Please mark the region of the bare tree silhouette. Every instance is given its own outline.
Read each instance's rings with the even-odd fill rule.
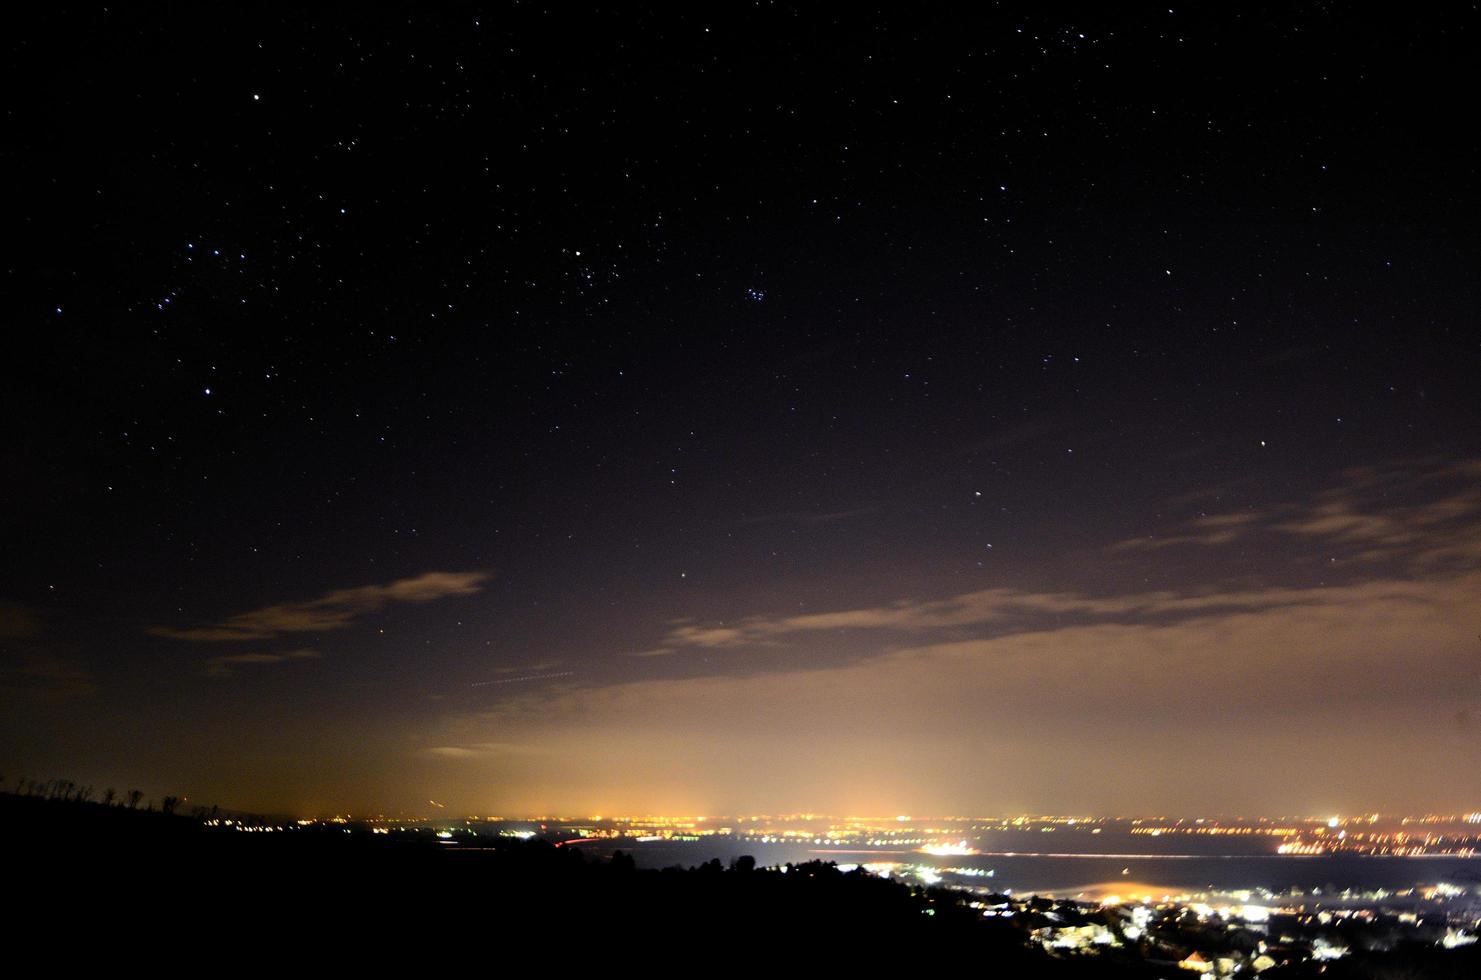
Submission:
[[[127,793],[128,809],[136,809],[143,796],[143,792],[137,789],[132,789]]]

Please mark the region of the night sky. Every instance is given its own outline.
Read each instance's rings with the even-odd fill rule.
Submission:
[[[0,771],[274,811],[426,813],[432,799],[460,812],[1233,813],[1476,808],[1481,799],[1481,260],[1475,9],[1291,4],[1243,14],[1146,5],[1081,16],[1032,4],[819,11],[769,4],[654,10],[521,5],[391,13],[356,4],[308,14],[209,4],[33,12],[6,31],[0,474]]]

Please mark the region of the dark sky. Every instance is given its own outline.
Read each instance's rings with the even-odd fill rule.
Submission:
[[[310,13],[213,4],[153,9],[75,8],[16,21],[5,40],[3,486],[0,490],[0,774],[70,778],[267,810],[419,812],[433,799],[463,811],[1234,812],[1476,808],[1481,794],[1481,355],[1474,7],[1398,8],[1368,18],[1336,4],[1292,4],[1242,14],[1146,5],[1081,16],[1034,4],[819,11],[770,4],[651,11],[527,5],[388,13],[359,4]]]

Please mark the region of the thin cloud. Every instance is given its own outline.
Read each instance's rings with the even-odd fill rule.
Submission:
[[[1434,726],[1481,712],[1481,691],[1472,680],[1477,647],[1474,607],[1481,573],[1421,580],[1387,579],[1326,588],[1248,590],[1221,604],[1218,597],[1142,593],[1102,600],[1026,595],[1013,597],[1024,607],[1057,607],[1068,601],[1103,612],[1073,624],[1043,618],[1012,631],[968,640],[925,635],[911,643],[881,646],[860,661],[828,666],[801,655],[786,668],[749,674],[649,679],[524,691],[483,711],[450,714],[423,737],[436,754],[478,764],[525,788],[522,805],[559,807],[596,797],[634,806],[663,792],[719,807],[765,786],[764,805],[886,806],[906,799],[937,807],[1000,808],[1026,792],[1065,807],[1234,806],[1254,792],[1279,793],[1295,805],[1316,795],[1339,806],[1398,805],[1406,798],[1462,799],[1455,775],[1481,761],[1481,745],[1464,744],[1450,766],[1415,765],[1433,754]],[[1260,762],[1207,779],[1211,751]],[[1123,610],[1183,610],[1180,619],[1123,618]],[[893,610],[896,615],[922,622],[924,603]],[[516,734],[495,752],[479,745]],[[789,638],[800,655],[812,637]],[[538,747],[539,759],[519,756]]]
[[[1342,482],[1315,495],[1309,502],[1280,505],[1263,510],[1204,515],[1179,526],[1171,533],[1123,540],[1109,547],[1111,552],[1146,552],[1178,547],[1214,547],[1245,543],[1259,536],[1306,544],[1347,560],[1366,563],[1397,561],[1420,571],[1448,567],[1455,569],[1481,559],[1481,490],[1475,489],[1481,478],[1481,460],[1452,463],[1414,461],[1382,467],[1356,468],[1345,473]]]
[[[40,618],[25,606],[9,601],[0,601],[0,641],[6,641],[0,648],[0,691],[12,694],[58,701],[91,695],[98,690],[92,675],[85,669],[38,646],[37,642],[43,632]]]
[[[741,627],[712,626],[706,627],[686,625],[676,627],[665,637],[665,644],[670,647],[690,647],[715,648],[755,644],[764,640],[767,631],[765,620],[751,620]]]
[[[907,599],[880,606],[780,617],[753,616],[733,625],[708,627],[685,625],[675,627],[663,638],[666,646],[710,649],[743,647],[774,643],[790,635],[835,631],[871,631],[909,633],[993,624],[1024,625],[1041,616],[1074,616],[1115,620],[1145,617],[1175,617],[1205,614],[1214,611],[1256,611],[1287,605],[1299,605],[1312,601],[1312,594],[1306,590],[1269,589],[1234,592],[1185,593],[1163,591],[1106,597],[1093,597],[1075,593],[1037,593],[997,587],[929,601]]]
[[[577,672],[572,670],[532,674],[473,682],[470,687],[480,687],[533,682],[574,676]]]
[[[549,659],[527,664],[506,665],[492,668],[493,672],[499,674],[529,674],[549,672],[562,665],[563,661],[556,659]]]
[[[40,632],[40,623],[37,617],[22,605],[7,601],[0,601],[0,639],[19,639],[33,636]]]
[[[319,659],[322,655],[316,650],[306,648],[280,653],[271,653],[267,652],[238,654],[213,657],[206,661],[204,672],[207,676],[220,677],[230,677],[236,674],[236,668],[280,663],[290,661],[313,659]]]
[[[1349,471],[1340,484],[1315,495],[1310,501],[1265,509],[1203,515],[1178,527],[1172,535],[1119,542],[1111,551],[1142,552],[1181,546],[1215,547],[1238,542],[1280,540],[1361,566],[1367,574],[1398,580],[1464,572],[1481,563],[1481,462],[1441,463],[1423,461]],[[940,630],[993,626],[996,633],[1023,631],[1047,616],[1120,621],[1185,618],[1216,613],[1254,613],[1324,601],[1309,591],[1278,588],[1231,590],[1214,588],[1105,596],[993,588],[932,600],[905,598],[883,605],[800,615],[756,616],[721,622],[672,621],[658,648],[668,650],[736,649],[772,645],[805,634],[832,631],[870,631],[910,635]]]
[[[384,585],[371,585],[332,591],[316,599],[295,603],[277,604],[229,617],[222,621],[184,628],[156,627],[147,630],[151,635],[200,642],[234,642],[272,639],[287,633],[316,633],[344,629],[358,618],[394,603],[421,603],[443,598],[478,593],[489,576],[487,572],[430,572]]]
[[[817,525],[843,522],[867,516],[878,512],[880,508],[876,504],[849,509],[824,512],[781,512],[757,515],[742,519],[740,523],[748,525],[772,523],[790,523],[804,525]]]
[[[1236,540],[1261,521],[1261,515],[1248,512],[1236,512],[1226,514],[1206,515],[1189,522],[1184,533],[1160,537],[1135,538],[1120,542],[1112,546],[1112,551],[1147,551],[1187,545],[1215,546],[1230,543]]]
[[[63,659],[44,653],[24,653],[10,663],[0,662],[0,690],[54,700],[65,700],[92,695],[97,692],[97,685],[89,672]]]
[[[446,745],[431,747],[424,750],[427,755],[437,758],[454,760],[487,759],[502,756],[527,756],[540,755],[543,751],[539,746],[527,745],[509,742],[496,742],[487,741],[464,745]]]
[[[629,652],[626,656],[637,658],[653,658],[669,656],[676,652],[675,648],[667,647],[656,647],[653,648]]]

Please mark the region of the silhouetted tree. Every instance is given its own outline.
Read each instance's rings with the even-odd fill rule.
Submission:
[[[172,815],[179,803],[179,798],[174,796],[164,796],[161,802],[161,812],[166,815]]]
[[[142,791],[136,789],[132,789],[127,793],[128,809],[136,809],[143,796]]]
[[[101,802],[104,806],[111,806],[115,800],[116,792],[111,786],[104,791]]]

